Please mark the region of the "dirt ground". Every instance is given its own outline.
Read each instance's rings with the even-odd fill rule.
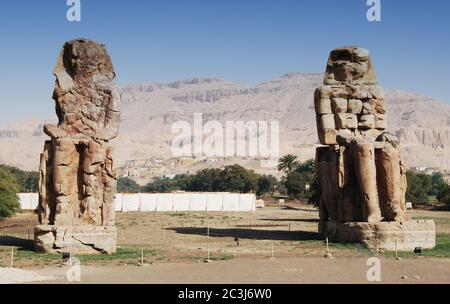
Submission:
[[[250,213],[117,213],[118,239],[118,254],[112,257],[80,258],[83,276],[82,283],[367,283],[366,274],[368,269],[367,260],[373,254],[367,250],[355,245],[330,244],[334,259],[325,259],[326,248],[324,240],[317,234],[318,210],[310,206],[289,205],[267,207]],[[10,267],[11,248],[15,248],[14,266],[57,278],[55,282],[64,282],[65,267],[61,267],[61,256],[37,255],[32,250],[32,230],[36,222],[36,216],[30,212],[0,222],[0,267]],[[381,256],[384,283],[450,283],[450,258],[425,257],[404,258],[400,262],[389,256]],[[428,218],[436,220],[439,234],[450,234],[450,211],[424,211],[414,210],[413,217],[417,219]],[[137,267],[143,256],[146,267]],[[212,263],[204,263],[208,255]]]

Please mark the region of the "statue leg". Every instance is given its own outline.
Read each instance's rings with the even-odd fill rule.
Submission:
[[[351,149],[355,166],[355,170],[360,190],[362,206],[361,205],[362,220],[372,223],[381,221],[381,211],[379,205],[379,201],[377,187],[377,180],[375,158],[375,151],[373,143],[351,143]]]
[[[117,184],[117,180],[116,173],[113,166],[113,160],[111,154],[111,147],[105,147],[106,151],[105,165],[102,172],[103,181],[104,187],[103,201],[103,205],[102,212],[103,210],[102,221],[102,226],[115,226],[115,200]]]
[[[321,189],[320,208],[320,218],[323,223],[330,220],[338,220],[337,201],[335,198],[335,190],[338,186],[337,181],[337,171],[336,156],[333,154],[337,153],[331,149],[327,147],[328,148],[318,148],[316,151],[316,159],[319,181]]]
[[[56,210],[55,200],[53,192],[53,179],[52,175],[53,161],[53,152],[52,141],[45,141],[44,151],[41,155],[40,159],[39,178],[39,197],[38,216],[38,220],[39,224],[44,225],[53,225],[55,218],[55,208]]]
[[[401,165],[400,152],[398,148],[394,148],[390,143],[386,142],[384,147],[376,150],[377,177],[380,196],[380,204],[383,216],[388,221],[400,221],[406,218],[404,210],[406,209],[403,190],[403,179]]]
[[[73,226],[76,222],[79,214],[78,185],[78,173],[79,157],[75,144],[71,139],[63,138],[53,141],[53,148],[54,153],[53,164],[53,188],[56,199],[55,216],[55,225],[64,226]]]
[[[82,158],[83,198],[82,204],[83,210],[83,220],[89,224],[101,226],[102,221],[102,210],[101,210],[103,198],[102,167],[104,164],[105,152],[101,144],[100,144],[92,140],[84,145]]]

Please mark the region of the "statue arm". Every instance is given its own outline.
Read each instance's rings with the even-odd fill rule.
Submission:
[[[109,140],[114,139],[118,135],[120,120],[120,113],[119,109],[120,99],[120,95],[115,87],[112,91],[112,96],[111,100],[108,105],[106,111],[104,127],[96,132],[95,137],[102,140]]]
[[[60,128],[56,125],[52,124],[45,124],[44,127],[44,133],[50,137],[56,139],[67,137],[68,137],[68,133],[64,130]]]

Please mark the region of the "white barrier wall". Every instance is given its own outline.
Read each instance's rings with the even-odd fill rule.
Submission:
[[[174,204],[173,198],[173,194],[157,194],[157,200],[156,211],[159,212],[169,212],[173,211],[173,202]]]
[[[157,203],[157,195],[155,194],[150,194],[148,195],[141,195],[140,198],[140,211],[143,212],[155,212],[157,208],[156,209]]]
[[[252,194],[220,193],[175,193],[173,194],[116,194],[116,204],[115,208],[116,212],[202,212],[247,212],[256,210],[256,196]],[[22,210],[35,210],[38,206],[39,196],[35,193],[18,194]]]
[[[190,201],[190,207],[189,211],[198,212],[205,212],[207,209],[207,199],[205,194],[195,193],[191,193],[190,195],[189,193]]]
[[[140,210],[140,206],[141,198],[140,194],[123,194],[122,197],[122,212],[137,212]],[[116,209],[118,209],[117,204],[116,205]]]
[[[34,210],[38,207],[39,201],[39,195],[36,193],[22,193],[18,194],[20,202],[21,208],[23,210]]]
[[[173,194],[173,211],[178,212],[183,211],[190,210],[190,197],[189,195],[181,194]]]

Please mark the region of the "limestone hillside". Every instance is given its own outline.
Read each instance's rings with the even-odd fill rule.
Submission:
[[[318,142],[316,133],[313,94],[316,87],[322,83],[322,74],[287,74],[279,79],[251,87],[218,79],[195,79],[166,84],[161,83],[137,84],[121,86],[122,100],[122,119],[120,135],[113,143],[118,167],[129,160],[148,159],[154,157],[171,158],[170,144],[174,136],[171,132],[172,123],[181,119],[193,123],[194,113],[203,113],[205,122],[212,119],[222,121],[242,121],[279,120],[281,130],[281,154],[292,153],[306,159],[313,157],[315,146]],[[450,169],[450,106],[419,94],[409,93],[386,89],[389,129],[401,139],[403,153],[409,167],[423,166],[440,168],[446,170]],[[46,137],[42,132],[43,121],[27,120],[33,114],[24,112],[24,121],[0,127],[0,163],[9,164],[28,170],[37,170],[41,151]],[[48,119],[54,120],[57,115],[51,114]]]

